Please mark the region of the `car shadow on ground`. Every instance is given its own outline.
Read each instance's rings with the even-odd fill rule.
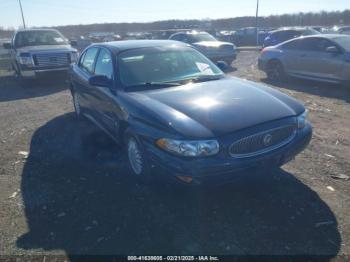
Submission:
[[[290,77],[287,80],[280,83],[272,83],[266,78],[262,79],[262,82],[278,87],[296,91],[301,92],[309,93],[310,94],[324,97],[333,98],[346,101],[346,102],[350,103],[350,83],[346,86],[338,84],[327,83],[308,80],[299,79]]]
[[[53,74],[46,76],[34,81],[30,81],[29,85],[23,86],[18,82],[13,73],[9,72],[0,76],[0,102],[12,101],[16,100],[40,97],[52,94],[63,90],[68,88],[67,79],[67,75],[61,74]]]
[[[247,178],[223,187],[202,189],[198,188],[173,188],[169,184],[166,188],[159,184],[148,186],[136,183],[129,175],[124,155],[119,147],[114,144],[100,132],[94,131],[82,137],[78,129],[79,125],[85,132],[93,127],[85,122],[78,124],[72,112],[54,119],[38,129],[32,138],[29,156],[23,170],[21,189],[27,222],[29,231],[17,239],[17,247],[24,249],[55,250],[59,249],[71,254],[217,254],[325,254],[325,262],[338,253],[341,241],[335,216],[325,202],[312,190],[291,174],[280,169],[272,176],[251,177],[247,173]]]

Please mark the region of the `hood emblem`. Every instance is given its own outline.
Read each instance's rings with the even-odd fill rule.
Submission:
[[[263,143],[266,147],[267,146],[271,145],[272,141],[272,135],[270,134],[266,134],[263,138]]]

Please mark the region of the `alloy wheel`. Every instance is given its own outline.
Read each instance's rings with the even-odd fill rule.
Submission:
[[[143,160],[141,152],[137,143],[135,139],[134,138],[130,138],[128,142],[128,146],[127,148],[128,152],[128,156],[131,168],[136,175],[141,175],[143,171]]]

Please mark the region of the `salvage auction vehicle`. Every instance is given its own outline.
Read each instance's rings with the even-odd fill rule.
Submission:
[[[283,81],[289,76],[332,83],[339,83],[344,84],[347,88],[350,84],[350,36],[342,35],[333,35],[305,36],[285,42],[276,46],[264,48],[261,53],[258,62],[260,70],[265,71],[270,81]]]
[[[162,40],[141,40],[113,42],[93,45],[84,50],[77,64],[71,67],[71,92],[77,117],[83,116],[90,120],[116,141],[125,146],[131,173],[142,180],[149,180],[154,173],[167,175],[179,181],[190,184],[198,184],[212,179],[227,181],[236,178],[239,174],[250,175],[247,171],[261,167],[279,167],[290,160],[307,146],[312,135],[312,128],[306,118],[305,108],[296,100],[278,91],[267,86],[227,76],[214,64],[191,46],[176,41]]]
[[[27,80],[36,78],[39,74],[48,73],[46,72],[68,71],[71,63],[75,63],[78,56],[77,50],[73,48],[68,41],[59,31],[51,29],[24,29],[16,32],[14,35],[11,43],[4,43],[4,48],[10,49],[11,63],[16,75],[20,82],[25,83]]]
[[[235,45],[231,43],[219,41],[214,37],[206,32],[189,31],[191,32],[179,32],[174,34],[169,37],[169,40],[173,40],[183,42],[191,45],[210,59],[214,62],[223,61],[230,65],[236,58],[237,54],[237,50]]]

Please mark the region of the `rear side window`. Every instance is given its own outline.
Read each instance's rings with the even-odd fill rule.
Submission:
[[[82,60],[80,64],[80,67],[85,71],[91,74],[93,73],[94,62],[98,51],[98,48],[94,47],[95,48],[91,48],[86,51],[82,58]]]
[[[95,67],[95,74],[98,75],[105,75],[107,78],[112,80],[113,78],[113,67],[112,58],[110,54],[107,50],[103,49],[102,48],[98,56]]]
[[[289,42],[283,45],[282,48],[288,50],[297,50],[299,49],[300,41],[301,40],[295,40],[290,42]]]

